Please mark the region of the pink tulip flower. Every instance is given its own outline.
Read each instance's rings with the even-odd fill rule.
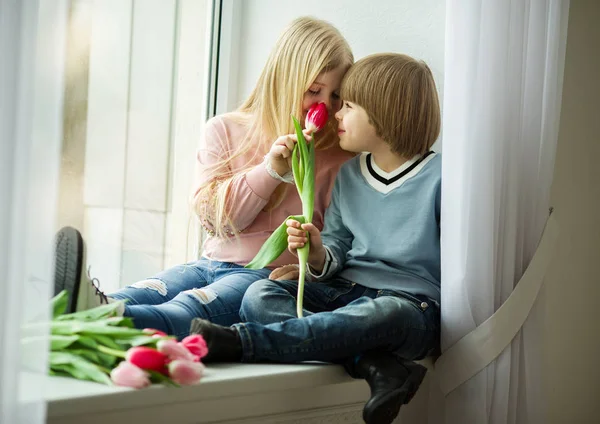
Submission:
[[[179,359],[184,360],[191,361],[195,361],[195,362],[199,360],[199,356],[195,355],[186,347],[182,344],[170,339],[165,340],[160,340],[157,344],[157,348],[159,352],[167,356],[169,362]]]
[[[199,333],[194,335],[190,335],[183,339],[180,343],[188,349],[191,353],[199,358],[202,358],[207,355],[208,351],[207,345],[205,340]]]
[[[203,375],[204,369],[204,365],[199,362],[194,362],[187,360],[177,359],[168,364],[169,377],[175,382],[181,385],[192,385],[198,383]]]
[[[148,375],[144,370],[129,362],[121,361],[118,366],[111,371],[110,375],[113,382],[119,386],[129,387],[138,389],[148,387],[151,383]]]

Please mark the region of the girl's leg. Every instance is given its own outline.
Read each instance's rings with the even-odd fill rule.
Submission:
[[[204,287],[212,282],[219,269],[230,266],[229,264],[216,261],[212,261],[203,258],[195,262],[175,266],[163,271],[152,277],[144,280],[139,281],[117,291],[107,295],[110,298],[120,300],[126,300],[126,307],[134,305],[158,305],[172,300],[181,292],[187,290]]]
[[[99,281],[89,276],[86,261],[86,245],[79,231],[71,227],[64,227],[57,234],[55,240],[55,260],[54,295],[64,291],[69,294],[67,312],[89,309],[114,300],[127,300],[127,305],[146,304],[159,304],[173,299],[176,295],[185,290],[204,287],[218,277],[222,269],[229,269],[238,265],[203,259],[198,261],[173,267],[162,272],[151,278],[130,285],[107,296],[103,291]]]
[[[154,328],[176,336],[180,339],[188,335],[192,318],[203,318],[221,325],[227,326],[240,322],[239,310],[244,294],[249,286],[256,281],[266,278],[271,273],[269,269],[251,270],[234,265],[229,265],[218,270],[217,275],[218,279],[205,287],[182,291],[170,301],[157,305],[126,305],[124,315],[133,317],[136,328]]]

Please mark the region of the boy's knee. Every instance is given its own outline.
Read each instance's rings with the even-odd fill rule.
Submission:
[[[262,279],[264,280],[259,280],[251,284],[245,293],[244,300],[248,299],[249,300],[255,299],[259,299],[265,295],[278,287],[277,283],[274,281],[266,279]]]
[[[240,316],[243,321],[256,321],[256,317],[264,307],[264,299],[265,295],[271,292],[277,285],[276,283],[268,279],[264,279],[255,282],[248,288],[243,297],[240,309]]]

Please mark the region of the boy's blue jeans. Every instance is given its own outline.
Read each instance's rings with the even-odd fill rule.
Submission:
[[[176,266],[163,271],[151,278],[138,282],[109,295],[109,297],[126,301],[124,315],[132,317],[137,328],[152,328],[166,332],[181,339],[189,334],[191,319],[200,317],[221,325],[228,326],[240,322],[239,310],[245,291],[253,282],[269,277],[270,269],[250,270],[236,264],[200,259],[198,261]]]
[[[382,349],[392,352],[401,358],[409,360],[421,359],[439,350],[440,320],[439,304],[426,297],[414,296],[406,293],[371,289],[339,278],[326,282],[306,282],[304,292],[304,318],[297,318],[296,311],[297,281],[285,281],[262,280],[255,283],[248,289],[243,299],[240,314],[242,322],[234,325],[240,335],[243,351],[243,362],[273,361],[278,362],[297,362],[311,360],[340,363],[369,350]]]

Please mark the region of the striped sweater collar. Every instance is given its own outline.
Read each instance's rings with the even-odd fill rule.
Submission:
[[[369,184],[376,190],[385,194],[400,186],[406,181],[419,173],[422,168],[437,154],[433,151],[429,151],[423,155],[417,155],[392,172],[386,172],[377,166],[370,153],[362,153],[360,160],[361,172]]]

